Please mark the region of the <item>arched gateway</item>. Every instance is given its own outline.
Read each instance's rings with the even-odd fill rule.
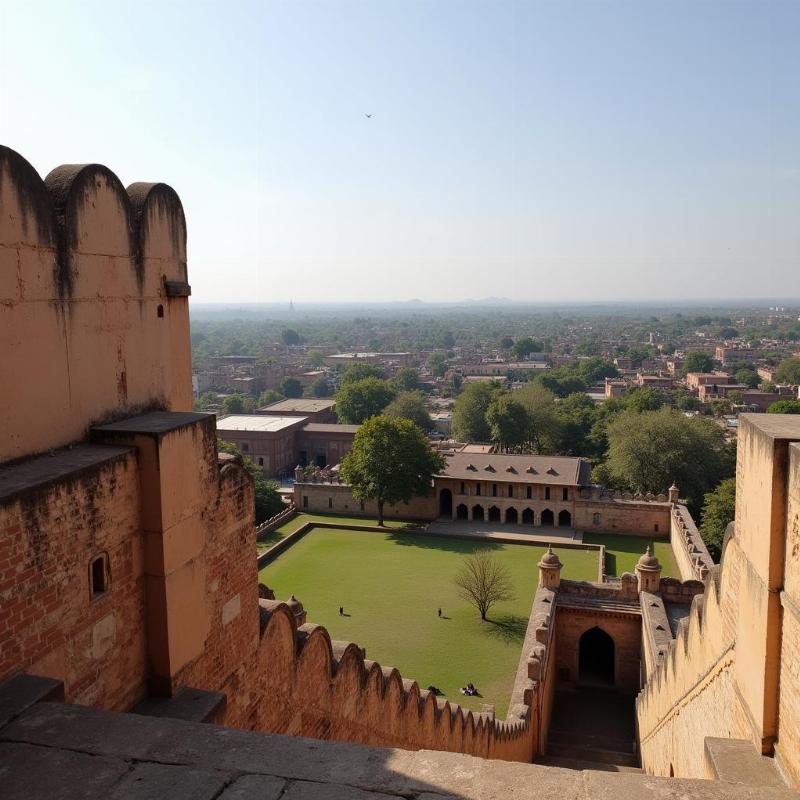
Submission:
[[[615,686],[615,648],[613,638],[599,627],[595,626],[584,633],[579,640],[579,679],[581,683],[596,685]]]

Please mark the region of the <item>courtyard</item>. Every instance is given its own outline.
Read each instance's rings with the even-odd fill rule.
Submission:
[[[538,564],[546,545],[512,544],[437,536],[402,528],[404,524],[396,521],[394,529],[384,532],[314,528],[261,570],[258,577],[283,600],[294,594],[304,603],[310,620],[325,626],[333,639],[353,641],[366,648],[368,658],[398,669],[405,678],[415,679],[422,688],[432,685],[439,689],[444,697],[478,711],[483,703],[494,703],[498,718],[505,718],[538,577]],[[493,606],[488,623],[481,623],[477,610],[459,597],[453,579],[467,555],[488,546],[509,569],[514,589],[515,599]],[[597,580],[597,550],[555,548],[564,565],[562,576],[570,580]],[[619,536],[626,549],[607,552],[606,564],[625,565],[645,549],[645,539]],[[365,524],[365,519],[299,515],[276,532],[273,543],[310,521]],[[461,695],[458,688],[472,682],[481,696],[469,697]]]

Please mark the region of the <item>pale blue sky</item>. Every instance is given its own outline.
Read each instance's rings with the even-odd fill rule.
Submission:
[[[521,300],[800,297],[800,0],[667,0],[515,2],[422,1],[266,2],[0,0],[0,140],[25,155],[43,175],[60,162],[102,161],[126,183],[162,179],[179,191],[188,216],[190,276],[197,301],[450,300],[497,295]]]

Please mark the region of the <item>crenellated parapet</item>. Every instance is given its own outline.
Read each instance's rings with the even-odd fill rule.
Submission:
[[[135,183],[125,189],[117,175],[103,165],[65,165],[52,170],[44,180],[21,155],[0,145],[0,304],[4,318],[0,343],[9,380],[0,403],[0,427],[12,433],[0,443],[0,463],[80,440],[92,423],[149,409],[191,410],[191,386],[185,215],[179,197],[169,186],[157,183]]]
[[[691,515],[685,505],[674,503],[671,509],[670,533],[672,548],[683,580],[704,580],[714,566],[714,562]]]
[[[263,731],[410,749],[441,750],[515,761],[531,761],[533,731],[529,706],[515,703],[507,721],[499,721],[489,712],[477,713],[436,697],[433,693],[402,677],[396,669],[366,659],[364,649],[353,643],[333,641],[324,627],[310,623],[301,624],[294,608],[290,603],[261,599],[262,631],[256,660],[259,688],[258,699],[253,711],[253,727]]]

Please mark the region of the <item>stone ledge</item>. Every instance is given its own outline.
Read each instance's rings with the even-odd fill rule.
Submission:
[[[765,757],[758,752],[751,742],[747,740],[706,737],[704,741],[705,760],[709,771],[709,776],[717,780],[757,787],[781,787],[785,786],[772,759]]]
[[[146,796],[180,798],[213,796],[229,800],[269,800],[279,797],[294,800],[385,800],[402,797],[408,800],[553,800],[617,800],[621,797],[654,800],[800,800],[799,794],[786,788],[753,787],[721,782],[660,778],[631,774],[578,771],[538,765],[488,760],[443,752],[394,750],[250,732],[168,718],[155,718],[41,701],[0,731],[0,764],[5,800],[68,797],[138,800]]]
[[[1,728],[36,703],[43,701],[63,701],[64,695],[63,682],[53,679],[33,676],[23,673],[18,673],[0,684],[0,728]]]
[[[183,686],[173,697],[146,697],[132,709],[132,713],[154,717],[166,717],[201,723],[213,722],[219,719],[225,707],[226,701],[225,695],[217,692],[210,692]]]

